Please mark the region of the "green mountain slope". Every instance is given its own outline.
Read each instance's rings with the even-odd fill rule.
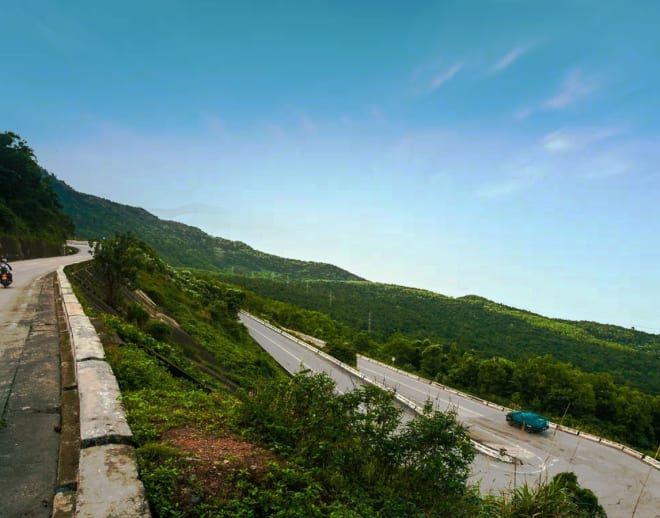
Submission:
[[[41,248],[43,252],[47,252],[48,244],[53,245],[55,251],[61,250],[60,246],[73,231],[72,220],[63,212],[51,185],[52,177],[38,165],[34,152],[21,137],[11,132],[1,132],[0,137],[0,179],[2,187],[0,195],[0,249],[14,257],[24,257],[27,249]],[[40,254],[27,254],[36,256]]]
[[[603,324],[557,320],[499,304],[475,295],[453,298],[423,290],[367,282],[333,265],[286,259],[260,252],[243,243],[210,236],[197,228],[175,222],[162,220],[141,208],[131,207],[77,192],[56,179],[54,188],[64,209],[75,221],[78,237],[92,238],[130,231],[155,248],[164,259],[172,265],[221,272],[227,281],[269,298],[326,314],[357,332],[369,330],[371,339],[384,343],[397,333],[412,339],[428,339],[435,343],[455,344],[462,350],[474,350],[484,357],[497,356],[515,360],[550,354],[558,360],[571,363],[588,372],[610,372],[617,383],[631,385],[651,394],[660,394],[660,336]]]
[[[263,279],[223,276],[225,280],[266,297],[307,309],[321,312],[349,326],[357,332],[369,330],[372,340],[385,342],[398,333],[413,339],[429,339],[432,343],[457,344],[461,350],[474,350],[484,357],[497,356],[517,360],[548,354],[561,361],[573,364],[588,372],[610,372],[617,383],[631,385],[651,394],[660,394],[660,336],[610,325],[553,319],[493,302],[478,296],[453,298],[422,290],[368,282],[341,282],[327,281],[286,283]]]
[[[93,239],[112,236],[116,233],[132,232],[154,248],[166,262],[172,265],[226,272],[249,276],[289,279],[361,280],[361,278],[333,265],[284,258],[258,251],[241,242],[210,236],[198,228],[172,221],[162,220],[143,209],[120,204],[96,196],[79,193],[60,180],[54,180],[53,187],[66,213],[70,215],[76,226],[76,237],[84,239]]]

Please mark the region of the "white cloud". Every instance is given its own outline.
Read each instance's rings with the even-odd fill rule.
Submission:
[[[520,168],[509,174],[509,177],[484,186],[477,190],[477,196],[483,198],[498,198],[511,195],[515,193],[532,187],[545,177],[545,172],[538,167],[529,165]]]
[[[547,151],[555,153],[568,151],[576,147],[576,141],[573,139],[563,131],[556,131],[543,137],[541,144]]]
[[[612,156],[608,156],[606,157],[599,157],[582,166],[583,171],[581,175],[584,179],[593,180],[615,177],[629,173],[630,168],[623,158]]]
[[[514,118],[518,120],[523,120],[540,111],[549,110],[562,110],[570,106],[587,99],[598,90],[598,86],[593,78],[586,77],[579,69],[573,69],[566,73],[558,89],[555,94],[543,101],[535,105],[519,109],[514,114]]]
[[[544,149],[552,153],[559,153],[571,151],[584,148],[619,135],[625,133],[622,129],[613,127],[611,128],[583,129],[569,131],[565,130],[558,130],[544,136],[541,140],[541,144]]]
[[[598,88],[594,81],[585,77],[581,71],[576,69],[570,71],[566,74],[558,91],[544,102],[543,106],[548,109],[563,109],[587,98]]]
[[[527,48],[525,47],[516,47],[505,55],[492,66],[492,72],[499,72],[506,69],[510,66],[520,57],[526,52]]]
[[[453,78],[463,67],[463,62],[455,64],[447,70],[441,72],[434,75],[431,82],[431,89],[434,90],[438,88]]]

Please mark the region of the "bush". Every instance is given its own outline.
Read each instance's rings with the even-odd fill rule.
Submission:
[[[145,332],[156,340],[161,342],[165,342],[169,338],[171,334],[171,329],[168,325],[163,322],[156,320],[150,320],[145,327]]]

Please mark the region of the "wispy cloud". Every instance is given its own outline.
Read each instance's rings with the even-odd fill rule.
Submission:
[[[547,151],[553,153],[561,153],[568,152],[584,148],[625,133],[621,128],[611,127],[613,128],[582,129],[576,130],[559,130],[546,134],[540,141],[541,146]]]
[[[459,72],[466,66],[466,61],[453,60],[453,62],[446,60],[437,60],[433,62],[428,62],[417,67],[413,70],[411,78],[411,85],[416,95],[426,95],[433,92],[456,77]]]
[[[568,72],[565,76],[558,91],[544,102],[543,106],[548,109],[563,109],[587,98],[597,90],[597,86],[593,80],[587,77],[579,70],[575,69]]]
[[[562,131],[557,131],[546,135],[542,138],[541,143],[542,147],[548,151],[555,153],[567,151],[576,147],[576,141]]]
[[[438,88],[455,77],[458,72],[463,68],[464,64],[462,63],[457,63],[452,66],[448,69],[440,72],[434,75],[431,81],[431,89],[434,90]]]
[[[549,110],[562,110],[588,99],[597,91],[599,86],[593,78],[586,76],[580,69],[572,69],[565,74],[557,90],[554,94],[543,101],[534,105],[521,108],[514,113],[514,117],[518,120],[524,120],[537,112]]]
[[[529,165],[521,168],[511,173],[508,177],[487,185],[481,187],[476,193],[478,197],[491,199],[505,197],[534,186],[545,176],[545,171],[538,167]]]
[[[527,47],[519,47],[514,48],[501,58],[491,67],[491,71],[495,73],[500,72],[504,70],[510,66],[527,51]]]
[[[626,174],[630,171],[630,167],[626,162],[619,158],[615,157],[609,157],[606,159],[593,160],[592,163],[586,164],[583,167],[582,177],[588,180],[595,180],[620,176]]]

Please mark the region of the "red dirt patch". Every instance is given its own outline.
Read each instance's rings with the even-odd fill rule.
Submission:
[[[197,481],[205,494],[215,497],[226,498],[235,493],[236,489],[233,482],[235,474],[242,470],[248,470],[250,479],[257,479],[266,472],[268,462],[279,462],[276,456],[270,452],[254,444],[247,442],[236,435],[228,432],[221,436],[210,435],[199,428],[192,425],[170,430],[163,433],[162,439],[178,449],[186,455],[189,467],[184,474],[184,478]],[[202,495],[195,495],[196,491],[186,484],[179,487],[179,496],[190,503],[190,499],[196,500]]]

